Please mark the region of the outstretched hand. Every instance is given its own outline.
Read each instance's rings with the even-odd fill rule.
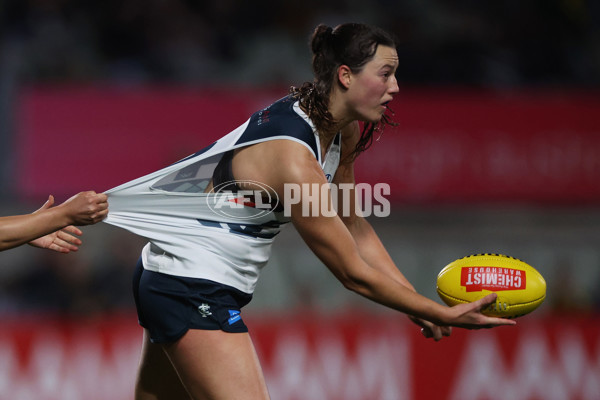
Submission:
[[[49,234],[29,242],[30,245],[41,248],[52,250],[61,253],[68,253],[73,251],[77,251],[82,243],[82,241],[74,235],[81,236],[83,232],[79,229],[73,226],[68,226],[60,230]]]
[[[513,320],[504,318],[490,317],[481,313],[481,310],[485,309],[496,301],[497,297],[497,293],[492,293],[474,302],[457,305],[449,308],[450,318],[448,325],[469,329],[474,329],[491,328],[504,325],[514,325],[517,323]]]
[[[443,337],[447,337],[451,335],[452,331],[452,327],[448,326],[439,326],[429,321],[419,318],[413,316],[409,316],[409,319],[416,324],[421,327],[421,331],[422,335],[426,338],[432,338],[436,341],[440,341]]]
[[[68,226],[60,230],[56,231],[36,239],[29,242],[30,245],[41,248],[52,250],[61,253],[68,253],[72,251],[77,251],[82,242],[79,238],[73,235],[81,236],[84,233],[79,229],[73,226]],[[36,213],[49,208],[53,206],[54,202],[54,198],[51,194],[48,199],[40,209],[36,211]]]
[[[443,337],[451,335],[453,326],[468,329],[485,329],[499,326],[516,324],[515,320],[486,316],[480,312],[495,302],[497,297],[497,293],[492,293],[474,302],[456,305],[447,309],[450,316],[447,324],[441,325],[437,325],[431,322],[417,317],[409,316],[412,321],[421,327],[421,332],[425,338],[431,338],[439,342]]]

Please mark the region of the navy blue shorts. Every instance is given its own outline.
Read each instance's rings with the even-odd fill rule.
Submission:
[[[203,279],[174,276],[143,269],[141,258],[137,264],[133,279],[133,289],[139,324],[149,331],[151,342],[156,343],[173,342],[182,337],[188,329],[221,330],[232,333],[249,332],[241,317],[241,308],[250,302],[252,295],[243,292],[230,286]]]

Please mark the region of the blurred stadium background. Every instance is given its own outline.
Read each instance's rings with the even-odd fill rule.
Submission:
[[[397,75],[402,91],[392,105],[399,127],[390,130],[359,160],[361,181],[391,183],[392,216],[370,219],[400,268],[422,293],[436,300],[435,277],[449,261],[473,253],[489,252],[509,254],[529,262],[547,278],[548,298],[537,312],[520,320],[517,328],[472,332],[459,331],[439,344],[426,342],[406,319],[345,291],[288,227],[277,240],[272,259],[245,314],[261,356],[273,399],[340,399],[585,400],[600,398],[600,3],[587,0],[534,0],[494,2],[431,0],[417,2],[380,0],[368,2],[351,0],[286,2],[265,0],[250,2],[143,1],[3,0],[0,4],[0,215],[28,213],[38,208],[52,193],[61,201],[82,190],[102,191],[163,166],[197,150],[243,122],[251,112],[284,95],[288,87],[311,79],[308,38],[315,24],[360,21],[381,26],[397,35],[400,64]],[[59,255],[25,246],[0,255],[0,399],[128,399],[131,395],[141,336],[133,311],[129,276],[145,240],[103,223],[84,229],[84,245],[77,254]]]

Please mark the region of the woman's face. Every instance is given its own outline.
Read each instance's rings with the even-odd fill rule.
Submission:
[[[350,74],[350,83],[347,87],[346,97],[347,103],[355,114],[356,119],[374,123],[379,121],[386,110],[387,103],[391,101],[393,97],[399,90],[395,74],[399,62],[397,53],[395,48],[379,45],[372,60],[367,63],[361,71],[355,74]]]

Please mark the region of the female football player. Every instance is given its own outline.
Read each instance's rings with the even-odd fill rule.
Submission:
[[[495,294],[475,302],[449,308],[418,294],[396,266],[369,223],[354,212],[354,196],[336,196],[341,201],[350,201],[347,215],[313,212],[305,203],[318,200],[328,203],[323,209],[335,209],[328,183],[354,185],[354,159],[371,144],[373,134],[389,123],[387,105],[399,91],[395,75],[399,60],[392,37],[380,29],[362,24],[348,23],[336,27],[318,26],[311,37],[313,81],[292,89],[288,95],[252,115],[246,123],[203,150],[162,170],[110,190],[111,213],[106,221],[149,238],[150,242],[143,250],[134,281],[134,288],[140,324],[145,328],[143,350],[136,387],[136,399],[233,399],[256,400],[269,398],[263,374],[249,334],[241,316],[241,308],[250,301],[260,270],[268,260],[273,239],[285,223],[291,222],[309,247],[346,288],[376,302],[406,314],[421,327],[424,336],[438,340],[450,334],[452,326],[474,329],[514,324],[511,320],[486,317],[479,310],[495,301]],[[291,188],[315,188],[322,196],[302,191],[291,201]]]

